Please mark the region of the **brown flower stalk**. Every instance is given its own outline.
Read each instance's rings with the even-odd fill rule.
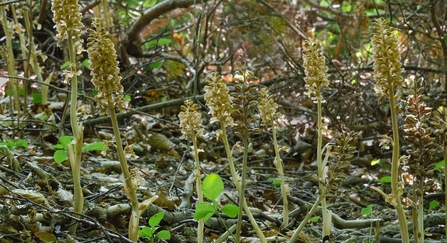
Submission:
[[[273,96],[269,94],[267,88],[262,88],[259,93],[259,107],[260,115],[262,119],[267,126],[271,127],[272,131],[273,141],[274,139],[273,145],[275,149],[275,155],[274,164],[277,170],[280,177],[281,184],[281,188],[283,203],[283,222],[282,227],[287,227],[289,223],[288,212],[288,201],[287,196],[289,189],[286,185],[284,175],[283,164],[282,160],[280,156],[280,149],[277,142],[276,127],[274,122],[281,114],[277,112],[278,104],[274,101]]]
[[[80,7],[77,0],[69,0],[65,1],[61,0],[53,0],[52,9],[54,16],[53,20],[58,33],[57,32],[56,38],[58,41],[58,46],[62,46],[62,41],[66,39],[70,58],[70,67],[66,73],[66,80],[71,79],[70,116],[70,120],[74,139],[72,143],[74,147],[69,146],[70,163],[72,168],[74,188],[74,211],[78,213],[82,212],[84,200],[80,179],[80,174],[81,158],[83,139],[83,129],[82,125],[79,125],[77,119],[77,100],[78,82],[77,78],[81,73],[81,71],[77,70],[77,64],[76,56],[83,51],[82,45],[81,32],[84,26],[81,21]],[[76,232],[77,223],[70,227],[70,233],[73,234]]]
[[[107,109],[110,114],[116,142],[116,147],[124,179],[124,188],[127,196],[131,202],[132,210],[131,216],[129,222],[129,239],[136,242],[138,240],[139,218],[140,214],[139,209],[139,203],[136,194],[136,189],[137,185],[134,185],[131,174],[129,170],[120,135],[119,127],[115,109],[123,110],[125,104],[122,93],[124,89],[120,83],[120,78],[116,52],[113,44],[105,30],[101,25],[101,21],[94,19],[94,25],[97,31],[90,29],[88,30],[91,35],[88,40],[88,52],[91,64],[92,74],[92,81],[98,91],[98,95],[95,98],[97,102],[97,106],[101,108]]]
[[[307,93],[316,104],[317,102],[317,120],[318,130],[317,153],[318,175],[321,182],[326,177],[325,172],[325,166],[323,165],[322,152],[323,131],[322,112],[322,105],[325,101],[321,93],[323,88],[328,88],[329,84],[328,75],[327,73],[328,69],[325,63],[325,58],[322,52],[322,48],[321,43],[312,38],[308,38],[305,43],[305,48],[303,51],[303,58],[304,60],[303,65],[305,69],[306,77],[305,77]],[[326,198],[322,198],[321,201],[323,221],[323,237],[330,235],[331,222],[331,213],[326,206]],[[320,183],[320,191],[323,191],[324,184]]]
[[[180,126],[183,134],[181,138],[186,139],[190,136],[193,143],[194,157],[196,164],[196,189],[198,197],[198,202],[201,203],[203,202],[203,195],[201,183],[201,178],[200,165],[198,151],[197,140],[197,136],[203,136],[203,130],[201,124],[201,115],[198,111],[198,105],[194,104],[192,100],[186,100],[184,105],[180,106],[182,111],[178,115],[180,119]],[[203,243],[204,223],[204,219],[199,219],[197,243]]]
[[[229,90],[221,76],[214,72],[210,77],[207,78],[207,84],[204,89],[206,93],[205,98],[206,103],[210,111],[209,112],[212,116],[211,122],[218,121],[221,126],[221,130],[217,132],[219,137],[223,141],[229,163],[230,170],[233,178],[234,183],[240,196],[242,192],[242,187],[237,175],[233,160],[230,146],[228,141],[226,129],[227,126],[232,126],[236,125],[231,115],[232,115],[233,107],[229,93]],[[257,234],[257,235],[262,243],[267,242],[262,232],[256,222],[246,202],[245,197],[240,198],[243,210],[240,208],[241,214],[244,210]],[[241,226],[241,221],[238,217],[236,236],[236,241],[239,241]]]
[[[404,182],[399,180],[399,164],[407,157],[399,158],[400,151],[397,118],[398,113],[401,113],[401,106],[395,102],[400,100],[400,93],[396,92],[403,86],[403,79],[401,75],[402,71],[400,59],[400,55],[398,49],[398,41],[394,29],[389,27],[389,23],[386,19],[380,18],[372,26],[371,43],[372,43],[374,63],[374,77],[376,82],[375,89],[380,99],[385,97],[389,99],[391,115],[393,138],[386,137],[387,140],[390,141],[393,147],[391,175],[391,179],[392,195],[387,195],[377,188],[372,188],[385,196],[386,201],[393,205],[397,211],[401,232],[402,243],[409,243],[409,238],[407,222],[404,210],[402,205],[401,196],[403,192]]]

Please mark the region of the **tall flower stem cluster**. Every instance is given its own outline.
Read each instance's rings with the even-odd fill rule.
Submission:
[[[322,153],[323,130],[322,113],[322,105],[325,101],[321,93],[323,88],[327,88],[329,85],[328,77],[327,73],[328,69],[325,63],[325,58],[322,52],[322,48],[321,43],[312,38],[306,40],[305,44],[305,48],[303,51],[303,56],[304,60],[303,64],[306,76],[305,79],[306,83],[307,93],[316,104],[317,102],[317,122],[318,130],[317,153],[318,175],[320,181],[319,186],[322,191],[324,186],[321,182],[325,177],[325,166],[323,166]],[[322,198],[321,201],[323,221],[323,237],[330,235],[331,221],[330,212],[328,212],[326,204],[326,198]]]
[[[70,58],[70,68],[66,75],[66,79],[71,79],[71,90],[70,111],[71,125],[74,138],[72,143],[74,146],[74,151],[72,146],[69,146],[70,163],[72,168],[74,189],[74,211],[78,213],[82,212],[84,199],[80,179],[80,174],[81,158],[83,139],[83,127],[77,123],[77,107],[78,75],[82,74],[77,69],[77,62],[76,55],[82,53],[82,40],[80,37],[83,26],[81,19],[80,7],[77,0],[70,0],[66,1],[60,0],[53,0],[52,9],[54,16],[53,20],[58,33],[56,37],[58,41],[58,46],[61,46],[63,40],[66,40]],[[70,233],[74,234],[76,231],[77,224],[74,224],[70,229]]]
[[[232,92],[232,102],[234,110],[232,115],[234,119],[235,125],[234,133],[243,142],[238,142],[232,147],[241,149],[243,151],[241,176],[240,180],[241,188],[239,192],[239,198],[245,198],[245,189],[247,169],[248,159],[248,151],[249,141],[255,129],[251,125],[257,123],[258,118],[252,114],[256,110],[258,103],[256,95],[257,91],[253,84],[258,78],[254,76],[254,73],[246,69],[242,63],[237,63],[240,69],[236,71],[234,79],[236,92]],[[240,199],[239,204],[239,209],[242,210],[244,201]],[[238,222],[242,222],[242,214],[238,214]],[[237,232],[237,238],[239,235],[240,231]]]
[[[383,98],[388,98],[390,107],[393,134],[393,138],[386,137],[387,140],[391,142],[393,149],[392,155],[391,176],[391,181],[392,195],[387,195],[379,189],[374,189],[379,192],[385,197],[386,201],[394,206],[397,212],[401,233],[402,243],[409,243],[409,236],[406,216],[402,205],[401,196],[403,192],[404,182],[399,180],[399,165],[406,157],[400,158],[399,135],[398,130],[397,115],[401,112],[401,108],[397,101],[401,100],[398,90],[402,88],[403,84],[403,79],[401,75],[402,71],[398,46],[398,41],[394,29],[389,27],[389,22],[385,19],[381,18],[372,24],[372,30],[371,41],[373,50],[374,66],[374,77],[376,82],[375,89],[380,99]]]
[[[186,139],[190,136],[193,143],[193,147],[194,157],[196,165],[196,189],[199,203],[203,203],[203,195],[201,183],[201,175],[199,158],[198,151],[197,140],[197,136],[203,136],[203,130],[201,126],[201,115],[198,111],[198,107],[197,104],[193,104],[193,100],[185,100],[185,105],[181,106],[181,110],[182,110],[179,114],[180,122],[180,126],[183,134],[182,138]],[[200,219],[199,221],[197,243],[203,243],[204,220]]]
[[[356,147],[358,135],[359,134],[352,132],[345,134],[341,134],[337,139],[335,145],[335,149],[331,152],[332,146],[330,145],[325,146],[326,151],[326,155],[323,161],[324,168],[327,167],[325,179],[319,181],[322,185],[319,191],[319,197],[293,234],[288,243],[294,243],[304,227],[317,210],[320,204],[326,196],[329,191],[336,191],[342,181],[346,176],[344,172],[349,166],[354,157],[353,153],[356,151]],[[337,161],[327,166],[328,162],[329,157],[333,158]],[[326,216],[331,217],[333,213],[329,212]],[[331,219],[325,222],[331,223]],[[323,225],[323,228],[330,226]]]
[[[424,224],[424,191],[429,188],[433,187],[434,181],[425,179],[434,172],[427,169],[432,161],[436,150],[434,142],[435,138],[432,135],[432,130],[429,126],[429,118],[431,115],[431,109],[424,104],[422,94],[423,88],[417,88],[415,84],[415,87],[409,91],[406,108],[407,112],[404,128],[405,135],[405,139],[409,141],[407,152],[410,156],[407,163],[404,167],[409,173],[413,175],[412,201],[413,233],[415,243],[423,243],[425,231]]]
[[[274,164],[277,170],[280,177],[281,184],[281,188],[283,203],[283,222],[282,227],[287,227],[289,223],[288,210],[288,201],[287,196],[289,189],[286,185],[284,175],[283,164],[282,160],[280,156],[280,149],[277,142],[276,129],[274,121],[281,115],[276,111],[278,107],[273,98],[268,92],[268,88],[262,88],[259,93],[259,107],[260,115],[264,123],[272,129],[272,134],[275,152]]]
[[[438,138],[442,148],[444,161],[447,161],[447,109],[445,106],[444,108],[441,112],[441,110],[437,110],[434,112],[434,116],[435,120],[431,122],[431,125],[435,128],[434,133]],[[444,166],[444,185],[447,185],[447,166]],[[445,216],[445,225],[447,225],[447,213]],[[445,205],[447,205],[447,197],[445,197]],[[445,186],[446,195],[447,193],[447,186]],[[446,238],[447,236],[447,230],[446,232]]]
[[[241,195],[242,185],[238,178],[235,167],[231,149],[228,140],[226,127],[231,126],[235,126],[236,124],[232,118],[233,106],[229,93],[229,90],[221,76],[217,72],[208,77],[207,80],[207,84],[204,89],[205,91],[205,100],[207,105],[210,110],[211,117],[211,122],[219,122],[221,127],[218,133],[219,138],[223,141],[227,156],[232,177],[239,195]],[[249,219],[257,235],[262,243],[267,243],[266,239],[253,216],[244,197],[238,199],[241,200],[242,208]],[[236,241],[239,243],[241,227],[241,221],[238,217],[236,237]]]
[[[94,23],[97,31],[90,29],[88,30],[91,35],[88,40],[88,54],[90,59],[92,72],[92,81],[98,91],[98,93],[95,99],[99,108],[108,110],[111,118],[116,144],[116,148],[124,179],[124,188],[127,196],[131,203],[132,211],[129,223],[129,228],[128,232],[130,240],[136,242],[138,239],[139,217],[140,217],[139,204],[136,193],[136,185],[134,185],[123,148],[115,109],[123,110],[125,106],[123,99],[123,88],[120,83],[120,79],[116,52],[113,44],[105,30],[101,25],[101,21],[95,18]]]

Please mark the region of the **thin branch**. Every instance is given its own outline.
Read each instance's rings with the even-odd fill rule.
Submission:
[[[190,99],[195,99],[204,102],[204,95],[200,95],[193,97],[181,98],[165,102],[158,103],[145,106],[137,108],[138,109],[129,109],[128,112],[124,113],[117,114],[117,119],[122,119],[141,112],[146,112],[157,109],[165,108],[171,106],[179,106],[183,104],[185,100]],[[89,119],[82,122],[84,126],[89,126],[97,124],[105,123],[110,121],[110,116],[104,116],[93,119]]]
[[[166,13],[179,8],[186,8],[197,3],[197,0],[165,0],[146,10],[133,24],[130,29],[127,33],[128,40],[126,44],[126,49],[128,53],[136,57],[140,57],[142,54],[140,46],[140,33],[155,19],[161,16]]]

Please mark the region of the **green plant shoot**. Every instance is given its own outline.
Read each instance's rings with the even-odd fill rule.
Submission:
[[[194,214],[194,219],[198,220],[203,219],[205,223],[210,217],[216,213],[219,205],[216,200],[220,195],[224,189],[224,185],[222,179],[216,174],[210,174],[205,178],[203,182],[202,189],[204,196],[213,202],[203,202],[198,204],[196,208],[196,212]],[[230,204],[225,204],[220,210],[226,215],[234,219],[239,213],[239,209],[236,205]]]
[[[165,230],[158,231],[157,233],[155,232],[159,229],[157,227],[160,223],[164,216],[164,212],[159,212],[151,217],[148,221],[148,226],[143,227],[139,232],[140,237],[144,237],[152,242],[153,242],[155,238],[162,239],[160,240],[165,240],[169,239],[171,235],[169,231]]]
[[[52,146],[53,147],[50,148],[57,149],[54,154],[53,157],[56,163],[60,164],[68,158],[68,146],[72,141],[75,138],[72,136],[62,136],[58,139],[60,143]],[[93,151],[100,151],[104,150],[105,146],[106,145],[102,142],[96,142],[88,145],[84,144],[82,145],[82,149],[84,152]]]

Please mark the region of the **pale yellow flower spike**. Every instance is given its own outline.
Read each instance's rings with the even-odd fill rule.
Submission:
[[[221,76],[217,73],[213,73],[207,80],[207,84],[204,89],[206,93],[205,94],[204,98],[209,109],[210,109],[209,113],[212,117],[211,122],[219,121],[221,126],[224,127],[235,125],[231,115],[233,107],[231,103],[231,98],[229,94],[229,90]]]
[[[376,81],[375,90],[379,96],[379,98],[387,97],[390,90],[394,90],[402,88],[403,84],[402,69],[400,59],[400,55],[398,51],[398,40],[394,29],[389,27],[389,22],[385,19],[379,19],[373,23],[372,28],[373,33],[371,36],[371,42],[373,47],[374,69],[374,77]]]
[[[198,105],[194,104],[192,100],[186,100],[184,105],[181,106],[181,110],[182,110],[179,114],[180,122],[180,126],[182,130],[182,134],[183,134],[181,138],[187,139],[194,131],[197,136],[203,136],[203,130],[201,124],[201,113],[198,112]]]
[[[398,101],[402,98],[398,90],[402,88],[403,84],[402,71],[400,59],[400,55],[398,49],[398,40],[394,29],[389,27],[389,23],[386,19],[380,18],[372,26],[371,42],[373,51],[374,65],[375,90],[380,98],[385,98],[389,99],[391,119],[393,134],[393,139],[385,137],[390,140],[393,147],[391,170],[391,182],[392,194],[388,196],[378,189],[375,189],[385,196],[386,201],[394,206],[397,212],[399,222],[401,231],[401,239],[403,243],[409,243],[409,235],[407,221],[401,198],[404,182],[399,180],[399,165],[401,161],[399,157],[400,152],[398,122],[398,114],[402,112]]]
[[[322,52],[322,48],[321,43],[314,39],[311,38],[306,40],[305,47],[303,51],[303,58],[304,60],[303,65],[305,69],[306,78],[305,76],[306,85],[305,85],[308,91],[307,93],[311,98],[314,102],[319,98],[324,104],[324,99],[321,93],[321,88],[328,88],[329,85],[328,74],[327,75],[328,68],[325,63],[325,58]]]
[[[96,19],[95,18],[94,23],[96,30],[88,29],[91,35],[88,40],[88,52],[91,64],[90,67],[92,71],[92,81],[99,93],[95,97],[98,107],[106,109],[111,101],[120,111],[124,110],[125,102],[123,99],[123,87],[120,83],[121,77],[119,76],[120,70],[119,72],[117,57],[113,42],[111,40],[102,25],[100,20]]]

